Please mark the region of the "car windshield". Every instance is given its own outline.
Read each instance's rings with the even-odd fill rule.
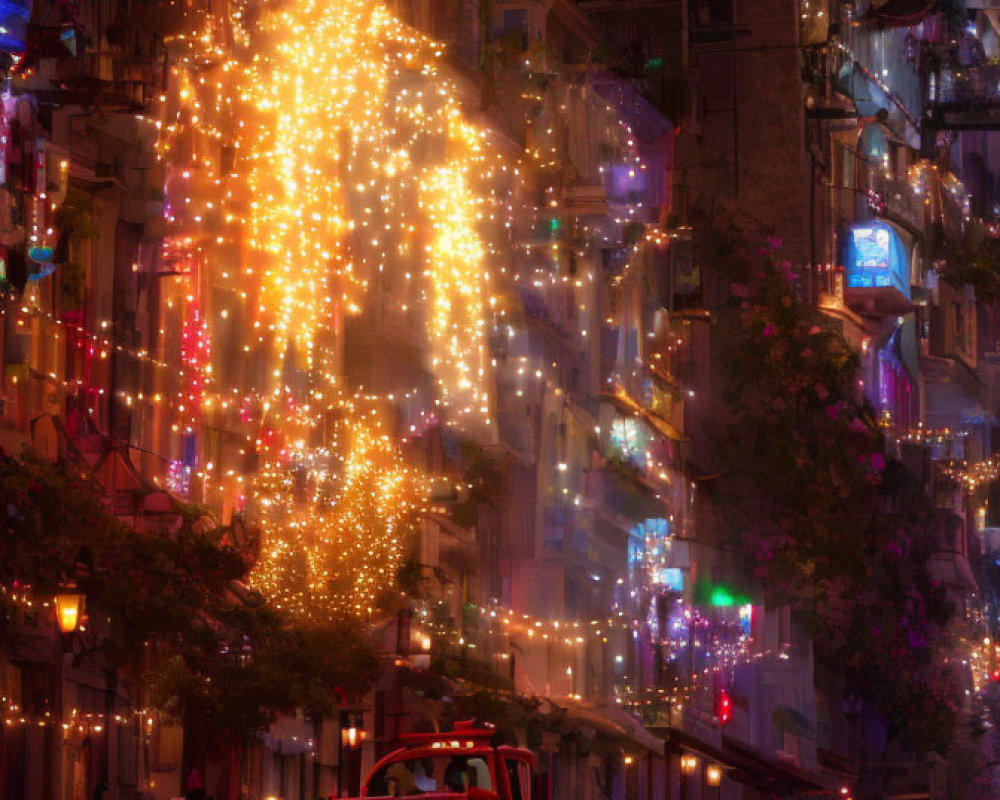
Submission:
[[[370,779],[366,793],[366,797],[405,797],[427,793],[465,793],[472,787],[490,791],[494,791],[489,765],[485,756],[477,755],[442,754],[433,756],[398,760],[379,769]]]

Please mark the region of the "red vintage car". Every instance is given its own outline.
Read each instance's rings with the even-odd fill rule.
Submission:
[[[424,800],[466,798],[470,800],[532,800],[532,771],[537,763],[534,754],[526,749],[507,746],[492,747],[490,742],[496,731],[491,728],[474,728],[470,722],[459,722],[451,732],[407,734],[400,737],[404,746],[375,763],[362,788],[361,798],[376,798],[424,796]]]

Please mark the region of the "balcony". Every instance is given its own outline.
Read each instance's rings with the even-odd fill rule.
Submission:
[[[960,130],[1000,130],[1000,64],[984,64],[972,67],[943,68],[931,77],[925,124],[933,129]]]
[[[587,474],[587,495],[594,499],[599,514],[616,523],[623,529],[628,530],[638,521],[664,515],[663,489],[654,485],[642,475],[640,471],[626,465],[610,463],[604,467],[593,469]]]
[[[881,215],[918,233],[923,232],[925,217],[925,198],[915,191],[909,180],[887,177],[882,173],[877,173],[872,180],[872,189],[876,196],[875,200],[879,206],[878,210]]]

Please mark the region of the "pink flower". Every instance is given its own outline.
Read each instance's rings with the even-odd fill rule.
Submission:
[[[825,411],[830,420],[836,420],[840,415],[844,407],[842,402],[837,402],[837,403],[826,406]]]
[[[769,338],[775,336],[776,330],[772,324],[768,323],[765,326],[762,332],[762,335]]]
[[[821,333],[821,327],[814,325],[808,330],[808,335],[811,336]]]

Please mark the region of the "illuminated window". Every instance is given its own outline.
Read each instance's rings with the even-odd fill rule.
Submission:
[[[639,421],[630,417],[618,417],[612,423],[610,442],[613,453],[620,458],[639,466],[643,455],[643,437]]]

